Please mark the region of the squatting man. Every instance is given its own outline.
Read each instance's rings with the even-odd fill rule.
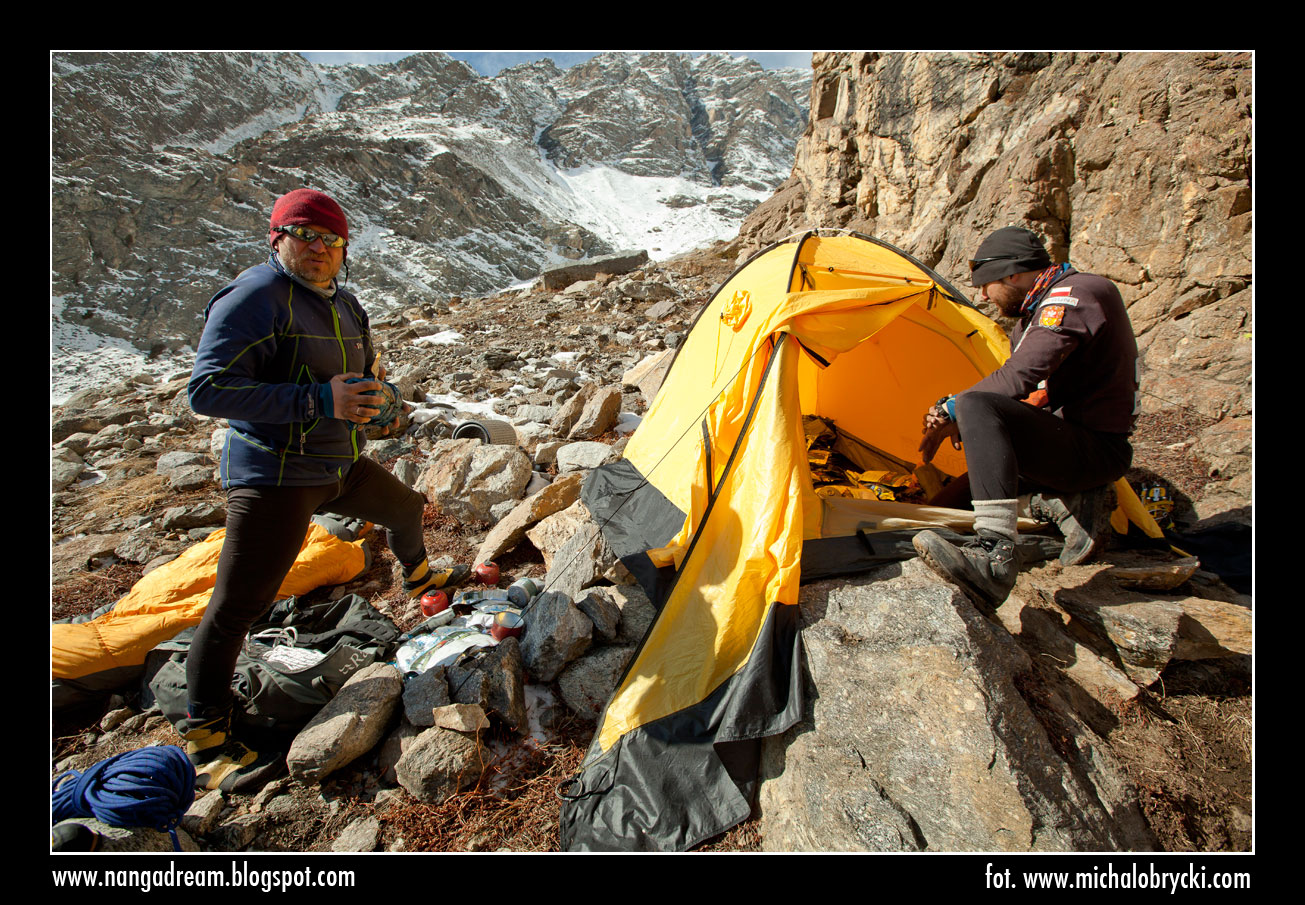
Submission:
[[[1137,409],[1139,387],[1136,340],[1118,288],[1102,276],[1078,272],[1067,263],[1053,264],[1039,236],[1026,229],[1008,226],[986,237],[969,263],[972,285],[1005,316],[1020,319],[1011,334],[1012,354],[1003,366],[963,392],[942,398],[926,412],[920,452],[927,464],[944,439],[965,452],[977,537],[964,546],[953,545],[937,532],[921,531],[912,542],[931,570],[965,590],[990,616],[1009,594],[1018,574],[1017,501],[1022,488],[1039,491],[1030,499],[1032,516],[1056,523],[1066,538],[1060,561],[1071,566],[1091,557],[1109,516],[1110,484],[1127,472],[1133,456],[1129,438]]]

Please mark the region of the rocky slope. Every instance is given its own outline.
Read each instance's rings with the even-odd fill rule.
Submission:
[[[647,248],[656,259],[734,234],[740,219],[786,177],[803,123],[809,73],[764,71],[754,61],[718,56],[605,54],[565,72],[546,62],[518,66],[486,79],[443,54],[420,54],[379,66],[320,67],[293,55],[243,54],[65,54],[52,61],[54,303],[56,378],[69,381],[95,361],[71,356],[78,336],[112,337],[157,355],[195,345],[203,306],[216,287],[263,256],[266,216],[276,196],[306,183],[324,189],[339,199],[351,219],[351,280],[367,288],[374,312],[531,281],[548,265],[629,247]]]
[[[1237,273],[1249,211],[1220,218],[1210,209],[1232,175],[1196,180],[1201,218],[1175,222],[1165,179],[1190,164],[1151,152],[1153,178],[1163,187],[1154,199],[1114,167],[1122,155],[1137,170],[1148,157],[1126,142],[1085,158],[1077,144],[1099,99],[1116,94],[1122,138],[1183,132],[1192,157],[1235,158],[1241,119],[1218,119],[1238,99],[1244,71],[1235,57],[818,57],[812,117],[793,180],[761,207],[737,242],[548,290],[542,285],[492,295],[446,298],[442,293],[374,319],[390,374],[419,406],[403,435],[371,444],[370,452],[432,503],[426,541],[434,557],[471,561],[494,557],[510,575],[535,575],[564,593],[549,598],[549,639],[501,646],[492,673],[466,671],[445,686],[475,689],[471,704],[438,695],[401,708],[390,691],[383,739],[324,778],[312,767],[251,796],[204,796],[184,824],[189,840],[208,850],[545,850],[557,846],[555,784],[575,769],[596,713],[650,615],[570,497],[579,474],[618,453],[657,382],[646,358],[676,347],[711,291],[750,246],[807,225],[852,226],[902,244],[957,278],[970,245],[1007,216],[1067,241],[1072,260],[1112,273],[1078,254],[1109,245],[1088,240],[1152,210],[1157,237],[1176,228],[1188,250],[1176,277],[1136,246],[1156,278],[1131,283],[1121,278],[1141,333],[1155,391],[1163,363],[1184,382],[1184,405],[1200,408],[1218,390],[1243,401],[1248,411],[1158,406],[1143,413],[1135,466],[1172,479],[1183,515],[1249,514],[1237,437],[1249,425],[1249,345],[1218,327],[1246,304],[1249,330],[1249,265],[1245,286],[1220,296],[1224,271]],[[778,850],[1245,850],[1251,847],[1251,602],[1196,564],[1169,553],[1114,550],[1101,563],[1067,569],[1037,564],[1023,573],[997,624],[915,562],[802,588],[801,607],[812,713],[785,737],[768,742],[756,818],[710,847]],[[213,436],[223,427],[188,411],[182,373],[108,384],[70,399],[55,412],[52,565],[56,617],[87,611],[122,594],[143,573],[223,522],[222,495],[212,480]],[[57,726],[51,770],[78,768],[151,742],[176,742],[165,722],[129,695]],[[1179,73],[1187,63],[1223,86],[1199,118],[1175,116],[1157,131],[1135,111],[1152,67]],[[363,597],[406,629],[421,618],[398,591],[387,549],[371,541],[375,564],[351,583],[316,593]],[[930,130],[993,122],[996,140],[976,131],[957,151],[974,191],[950,189]],[[1063,181],[1070,216],[1010,198],[1015,165]],[[1078,177],[1117,178],[1128,209],[1080,233],[1074,213],[1095,209]],[[487,416],[513,421],[518,447],[481,447],[448,438],[453,423]],[[1204,304],[1146,321],[1146,298],[1203,285],[1214,294]],[[1043,142],[1015,121],[1064,102],[1079,111]],[[513,90],[549,109],[546,66],[520,69]],[[1233,231],[1224,262],[1203,255],[1202,229]],[[359,85],[377,103],[424,103],[380,82]],[[641,166],[639,146],[611,141],[604,152]],[[1074,159],[1107,161],[1102,167],[1050,166],[1068,146]],[[464,776],[452,783],[429,765],[459,759]],[[583,142],[577,129],[558,129],[559,156]],[[1207,90],[1177,77],[1165,97]],[[477,790],[456,791],[468,769],[481,778]],[[1221,467],[1212,437],[1231,438]],[[989,147],[988,157],[966,157],[969,145]]]
[[[1248,54],[944,54],[816,53],[809,124],[798,146],[793,175],[778,192],[749,217],[740,234],[746,250],[808,226],[847,227],[887,240],[920,258],[962,288],[968,288],[966,261],[985,233],[1006,225],[1023,225],[1043,234],[1054,257],[1113,279],[1121,288],[1143,355],[1143,412],[1167,414],[1188,424],[1181,452],[1199,461],[1203,479],[1192,489],[1202,517],[1232,511],[1245,520],[1251,492],[1252,360],[1251,60]]]
[[[557,846],[555,784],[574,770],[595,720],[653,613],[649,602],[615,563],[576,496],[583,472],[617,455],[658,380],[633,366],[676,346],[713,287],[731,270],[736,245],[551,290],[542,287],[415,308],[378,320],[377,335],[391,374],[416,406],[401,436],[369,443],[369,453],[429,497],[427,548],[443,562],[497,560],[507,577],[534,576],[550,588],[519,645],[505,643],[483,663],[405,684],[380,663],[343,690],[327,716],[357,711],[366,718],[316,719],[290,746],[292,775],[255,796],[203,796],[183,825],[189,840],[204,850],[387,850],[546,849]],[[804,724],[766,747],[758,818],[713,847],[785,850],[1243,849],[1249,846],[1249,600],[1173,555],[1120,551],[1089,567],[1033,566],[1021,579],[997,626],[916,562],[803,588],[801,604],[813,710]],[[80,394],[55,412],[54,615],[63,618],[114,601],[138,578],[223,524],[223,497],[213,478],[213,441],[225,426],[189,412],[182,376]],[[129,688],[116,700],[58,717],[53,769],[83,769],[112,754],[177,737]],[[406,630],[423,618],[398,589],[390,553],[376,536],[371,569],[342,586],[314,592],[310,600],[356,592]],[[486,417],[512,422],[518,444],[492,447],[448,436],[454,423]],[[166,836],[119,832],[118,846],[171,846]],[[335,724],[350,726],[348,739],[330,735]]]

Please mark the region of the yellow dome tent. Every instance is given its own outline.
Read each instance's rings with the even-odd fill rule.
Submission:
[[[799,579],[863,570],[876,562],[913,556],[908,537],[919,527],[972,528],[973,512],[897,502],[820,496],[812,488],[802,416],[831,421],[848,451],[910,471],[917,461],[923,413],[939,397],[971,385],[1004,363],[1010,352],[1006,335],[937,274],[903,252],[868,236],[811,232],[758,252],[728,279],[700,313],[621,461],[590,473],[582,497],[602,526],[609,544],[651,592],[661,608],[600,719],[581,771],[560,792],[564,849],[684,850],[731,827],[749,815],[761,738],[789,729],[801,717],[801,647],[796,608]],[[964,455],[944,444],[933,464],[946,476],[965,472]],[[1151,522],[1138,502],[1133,515]]]

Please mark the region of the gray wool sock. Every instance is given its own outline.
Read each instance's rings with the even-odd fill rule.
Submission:
[[[1000,536],[1015,543],[1018,537],[1017,526],[1017,499],[1005,499],[1001,500],[973,500],[973,507],[975,514],[975,532],[983,530]]]

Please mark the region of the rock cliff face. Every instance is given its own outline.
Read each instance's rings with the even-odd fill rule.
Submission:
[[[962,288],[968,288],[968,258],[986,233],[1006,225],[1026,226],[1043,235],[1054,257],[1113,279],[1121,289],[1143,352],[1143,414],[1184,423],[1209,483],[1200,491],[1207,513],[1246,504],[1251,490],[1252,341],[1251,64],[1249,54],[839,54],[814,54],[810,122],[798,146],[793,176],[747,219],[740,235],[746,250],[807,227],[847,227],[882,238],[907,250]]]
[[[266,257],[266,219],[276,196],[306,183],[335,195],[351,218],[350,281],[366,289],[368,309],[381,312],[443,297],[484,293],[526,280],[569,260],[638,246],[658,258],[732,235],[744,215],[787,177],[805,117],[810,73],[765,71],[753,60],[708,56],[606,54],[565,72],[548,62],[522,65],[488,79],[443,54],[418,54],[381,66],[318,67],[293,54],[64,53],[52,60],[54,310],[57,327],[72,325],[158,352],[178,349],[198,338],[203,304],[232,276]]]

